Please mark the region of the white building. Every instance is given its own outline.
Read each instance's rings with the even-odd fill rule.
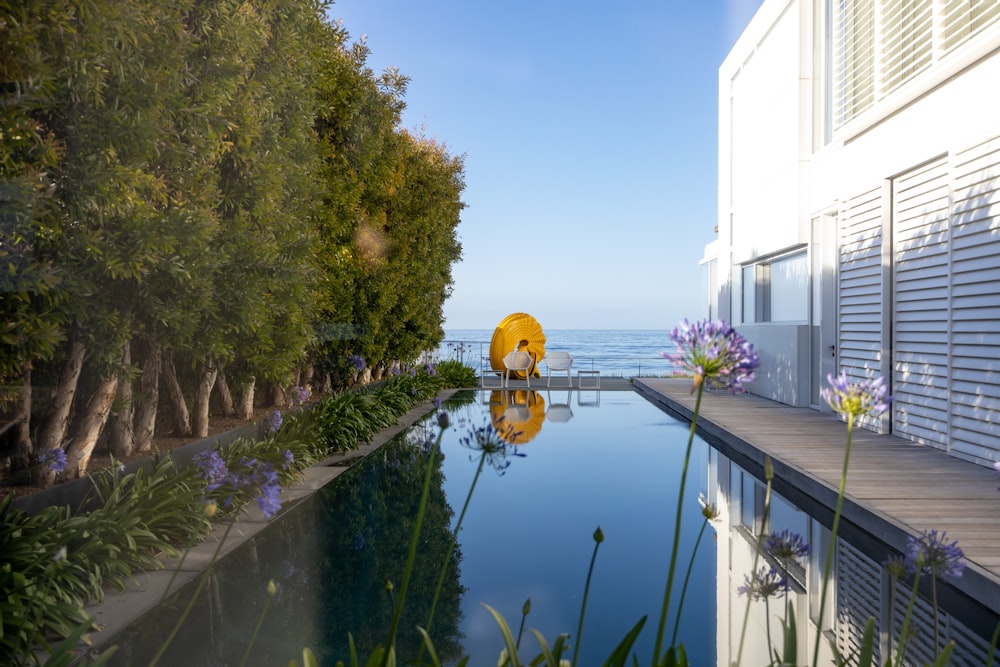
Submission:
[[[1000,212],[1000,0],[766,0],[719,70],[719,238],[706,248],[712,316],[729,320],[760,352],[762,367],[750,391],[788,404],[823,409],[818,393],[828,373],[843,371],[858,379],[882,375],[891,383],[892,413],[865,426],[949,451],[954,456],[984,464],[1000,459]]]

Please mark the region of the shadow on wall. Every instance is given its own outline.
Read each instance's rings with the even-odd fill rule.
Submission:
[[[808,407],[810,394],[810,327],[806,324],[743,324],[737,329],[759,354],[760,362],[755,381],[746,385],[749,393],[796,407]]]

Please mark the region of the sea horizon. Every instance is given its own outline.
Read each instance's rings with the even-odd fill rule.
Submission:
[[[667,329],[595,329],[550,329],[543,332],[545,339],[544,348],[546,353],[557,350],[570,353],[574,358],[574,369],[597,370],[608,377],[638,377],[671,376],[674,371],[674,364],[662,355],[672,352],[675,348]],[[473,329],[445,328],[445,339],[438,351],[438,358],[445,359],[461,354],[464,362],[479,370],[484,364],[483,357],[488,358],[491,340],[497,327]],[[539,367],[544,375],[547,370],[543,360]]]

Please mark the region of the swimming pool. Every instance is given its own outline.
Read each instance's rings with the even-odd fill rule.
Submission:
[[[525,600],[531,599],[521,655],[535,656],[538,645],[526,628],[536,628],[552,644],[559,633],[575,634],[596,527],[603,531],[583,628],[580,664],[600,664],[642,615],[650,617],[635,646],[640,664],[650,664],[674,527],[680,468],[690,428],[631,391],[463,391],[445,406],[453,423],[444,435],[414,572],[397,641],[401,656],[412,656],[419,639],[415,626],[424,625],[441,563],[450,562],[431,634],[444,665],[471,655],[470,665],[495,665],[503,640],[484,603],[498,609],[517,633]],[[349,632],[363,657],[386,639],[435,429],[432,416],[393,440],[306,501],[280,516],[266,530],[221,562],[207,590],[160,664],[185,666],[238,664],[266,605],[266,613],[247,665],[278,665],[300,657],[303,646],[313,648],[324,665],[347,659]],[[770,494],[769,532],[793,531],[811,543],[812,552],[791,575],[787,600],[748,603],[738,591],[757,562],[755,552],[767,495],[759,470],[696,438],[684,505],[678,578],[672,599],[677,602],[683,571],[703,522],[700,500],[717,505],[721,513],[700,542],[679,633],[693,665],[767,664],[769,627],[777,644],[785,608],[795,609],[801,638],[814,637],[818,620],[843,653],[856,649],[867,617],[875,616],[882,637],[875,655],[889,655],[905,609],[893,606],[884,561],[891,553],[878,538],[843,524],[826,607],[819,607],[821,573],[829,537],[828,514],[804,497]],[[941,613],[942,641],[956,641],[952,665],[981,665],[996,618],[950,592]],[[120,637],[116,665],[146,664],[166,637],[186,599],[184,591]],[[493,454],[476,479],[480,451],[462,441],[487,423],[513,429],[509,444]],[[915,610],[912,658],[921,663],[933,658],[933,608],[921,597]],[[474,478],[477,482],[459,537],[459,548],[449,557],[450,536]],[[809,663],[812,640],[802,640],[798,662]],[[832,664],[832,654],[824,640],[820,664]],[[268,581],[279,584],[279,593],[268,603]]]
[[[581,664],[602,661],[644,613],[650,617],[635,650],[648,662],[663,594],[687,427],[632,392],[581,392],[562,389],[557,392],[462,392],[446,406],[453,420],[442,441],[443,459],[435,481],[407,606],[416,608],[401,620],[400,644],[405,652],[419,639],[412,626],[423,623],[451,531],[479,465],[476,452],[460,442],[472,430],[505,413],[506,424],[515,423],[519,406],[526,421],[518,426],[520,444],[509,446],[505,469],[499,457],[483,468],[470,503],[431,632],[440,656],[472,655],[470,665],[495,664],[502,645],[501,634],[483,602],[503,613],[516,633],[523,603],[532,600],[521,647],[534,656],[538,644],[527,628],[536,628],[552,643],[560,632],[575,634],[596,527],[606,534],[596,562],[583,635]],[[347,657],[347,637],[350,632],[363,655],[384,640],[392,609],[387,579],[398,589],[427,454],[428,423],[399,436],[316,495],[278,518],[269,528],[220,564],[210,586],[160,664],[198,665],[237,664],[267,599],[263,592],[271,578],[281,585],[280,594],[271,602],[248,664],[276,665],[300,656],[302,647],[310,646],[326,665]],[[715,663],[715,554],[712,540],[703,538],[680,631],[691,657],[700,664]],[[186,602],[182,594],[121,637],[115,664],[145,664],[173,626],[170,616]],[[689,553],[702,523],[698,495],[705,492],[708,446],[699,442],[688,487],[680,553]]]

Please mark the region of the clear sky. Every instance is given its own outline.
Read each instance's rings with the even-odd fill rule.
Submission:
[[[763,0],[623,0],[617,3],[579,1],[513,0],[501,3],[472,0],[337,0],[329,16],[341,19],[354,40],[366,34],[373,72],[394,65],[410,79],[402,125],[445,143],[453,155],[464,155],[466,186],[460,234],[464,258],[453,268],[454,292],[445,305],[446,328],[492,329],[507,314],[527,311],[546,329],[669,329],[682,317],[701,318],[707,313],[699,261],[716,225],[718,67]]]

